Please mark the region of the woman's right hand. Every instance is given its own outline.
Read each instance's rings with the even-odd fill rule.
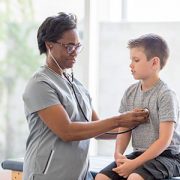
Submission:
[[[117,115],[118,119],[119,126],[124,127],[134,127],[142,123],[143,123],[147,122],[149,114],[149,112],[143,109],[137,109],[137,108],[131,111],[128,111],[123,113],[118,116]]]

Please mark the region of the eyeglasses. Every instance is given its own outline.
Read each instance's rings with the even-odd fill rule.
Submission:
[[[59,42],[55,42],[58,44],[65,48],[66,48],[67,53],[70,54],[72,54],[75,50],[77,54],[81,52],[83,48],[83,47],[80,43],[76,45],[70,44],[66,44]]]

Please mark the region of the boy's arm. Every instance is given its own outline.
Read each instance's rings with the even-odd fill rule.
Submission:
[[[118,167],[119,164],[117,162],[118,159],[125,158],[125,156],[123,156],[124,153],[129,143],[131,136],[131,132],[126,132],[128,133],[125,133],[117,135],[116,140],[115,150],[114,154],[114,158]],[[119,113],[122,113],[129,110],[127,107],[127,105],[128,99],[127,101],[128,96],[127,95],[128,89],[127,89],[123,96],[121,100],[120,108],[119,109]],[[129,129],[128,128],[122,127],[120,127],[118,131],[119,132],[125,131]]]
[[[124,153],[129,143],[131,136],[131,131],[123,134],[118,135],[116,140],[116,144],[114,156],[115,160],[116,160],[121,157]],[[144,109],[137,108],[133,110],[136,112],[147,111]],[[119,128],[119,132],[123,132],[130,129],[126,128]]]
[[[121,134],[117,136],[115,150],[115,152],[123,154],[125,151],[129,143],[131,135],[131,132],[126,133],[122,134]],[[128,130],[128,128],[119,128],[118,132],[119,130],[119,132]]]
[[[120,158],[125,158],[123,155],[129,143],[131,136],[131,132],[126,132],[128,133],[121,134],[117,136],[116,141],[115,149],[114,158],[118,166],[117,160]],[[119,128],[119,132],[127,130],[129,128]]]
[[[167,122],[161,122],[160,124],[159,133],[159,137],[144,153],[135,159],[134,160],[137,167],[143,164],[149,160],[150,160],[158,156],[169,146],[172,139],[174,127],[174,122],[170,121],[165,121]]]

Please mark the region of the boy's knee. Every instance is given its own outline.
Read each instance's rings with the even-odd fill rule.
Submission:
[[[95,180],[110,180],[110,178],[103,174],[100,173],[96,175]]]
[[[138,174],[137,173],[133,173],[131,174],[130,174],[127,180],[144,180],[144,178]]]

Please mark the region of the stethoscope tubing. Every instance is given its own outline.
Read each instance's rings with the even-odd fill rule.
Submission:
[[[76,101],[80,109],[80,110],[84,117],[87,122],[89,122],[89,121],[84,112],[79,102],[75,89],[73,83],[73,72],[71,76],[72,78],[72,83],[65,73],[63,73],[64,76],[70,84],[72,88]]]
[[[111,135],[115,135],[127,133],[131,131],[137,127],[137,126],[134,127],[124,131],[116,132],[106,132],[105,134]]]
[[[73,83],[74,77],[73,72],[72,70],[71,75],[72,81],[70,81],[70,80],[66,74],[67,73],[63,73],[64,76],[72,88],[75,98],[80,109],[80,110],[84,117],[87,122],[89,122],[89,121],[82,108],[79,102],[75,89]],[[130,131],[131,131],[137,127],[137,126],[133,128],[131,128],[131,129],[120,132],[107,132],[104,134],[114,135],[126,133]],[[51,57],[55,63],[58,67],[61,73],[63,71],[59,64],[58,64],[56,60],[52,54],[50,49],[49,48],[49,53]]]

